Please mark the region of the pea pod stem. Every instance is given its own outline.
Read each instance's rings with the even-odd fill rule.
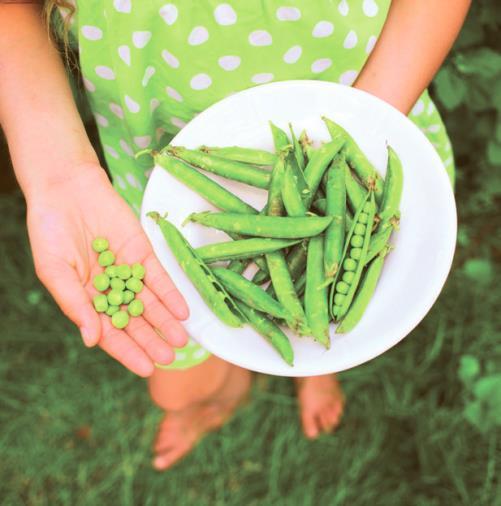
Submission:
[[[261,166],[273,166],[277,158],[275,154],[264,150],[237,146],[221,147],[200,146],[199,150],[206,153],[228,159],[229,160]]]
[[[230,296],[221,284],[214,276],[210,270],[198,256],[188,242],[175,226],[156,212],[151,212],[147,215],[152,218],[159,226],[162,233],[172,253],[207,305],[220,320],[231,327],[242,327],[242,322],[241,318],[242,314]]]
[[[270,172],[243,163],[226,159],[196,150],[192,150],[179,146],[168,146],[161,153],[169,154],[199,168],[223,177],[250,185],[255,187],[264,189],[268,188],[270,180]]]

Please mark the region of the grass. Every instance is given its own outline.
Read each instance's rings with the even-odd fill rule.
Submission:
[[[0,213],[4,218],[0,232],[0,295],[2,316],[0,323],[0,501],[3,506],[36,505],[212,505],[312,505],[405,505],[428,506],[457,505],[493,506],[501,502],[499,475],[500,439],[493,426],[481,431],[466,420],[463,411],[473,396],[457,375],[462,355],[476,356],[485,375],[493,374],[499,362],[499,302],[495,289],[501,281],[496,263],[500,250],[496,235],[496,209],[477,204],[468,184],[459,184],[460,212],[465,214],[453,271],[439,300],[419,327],[397,347],[367,364],[340,374],[347,398],[346,415],[337,433],[310,443],[301,436],[292,384],[285,378],[256,377],[251,400],[221,432],[209,435],[183,462],[166,474],[158,474],[150,468],[150,447],[161,412],[150,403],[144,383],[97,350],[85,350],[75,329],[66,321],[34,276],[24,224],[24,205],[19,194],[0,196]]]

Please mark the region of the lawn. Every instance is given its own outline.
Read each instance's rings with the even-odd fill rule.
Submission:
[[[0,502],[1,506],[42,505],[184,505],[405,506],[495,506],[501,504],[500,466],[501,462],[501,356],[499,294],[501,249],[500,222],[501,108],[501,67],[493,63],[501,54],[500,41],[494,36],[501,22],[493,1],[479,1],[453,54],[435,82],[434,92],[456,148],[458,181],[456,190],[460,223],[457,252],[450,277],[438,301],[423,322],[402,343],[375,360],[340,375],[347,399],[346,413],[338,432],[311,442],[302,438],[292,382],[288,379],[256,376],[251,399],[222,430],[205,438],[192,454],[165,475],[151,470],[151,444],[161,412],[150,403],[145,384],[98,350],[84,349],[76,330],[61,314],[34,275],[26,233],[24,203],[18,191],[0,194],[0,268]],[[463,93],[457,80],[467,83]]]

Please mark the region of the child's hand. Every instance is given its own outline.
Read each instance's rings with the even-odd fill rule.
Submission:
[[[57,180],[40,192],[32,192],[28,199],[28,228],[37,275],[50,292],[65,314],[79,327],[86,346],[97,345],[139,376],[149,376],[154,370],[153,362],[168,364],[175,358],[171,346],[182,347],[187,341],[187,335],[179,320],[188,318],[188,307],[153,253],[151,246],[137,218],[110,184],[103,170],[95,165],[80,167],[76,177]],[[110,316],[96,314],[92,304],[92,297],[96,292],[92,285],[92,278],[103,269],[97,264],[97,255],[91,248],[91,241],[98,236],[106,237],[119,263],[141,262],[146,267],[145,286],[139,297],[144,302],[145,310],[141,317],[131,319],[125,330],[118,330],[112,326]],[[155,330],[159,330],[165,339],[159,336]]]

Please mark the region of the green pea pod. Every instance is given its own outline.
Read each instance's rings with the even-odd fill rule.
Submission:
[[[305,167],[305,159],[303,151],[301,146],[295,134],[291,123],[289,123],[289,129],[291,136],[295,159],[300,170],[303,172]]]
[[[356,142],[345,129],[333,121],[325,117],[322,117],[333,140],[338,139],[342,139],[346,141],[345,148],[347,161],[350,166],[364,185],[369,189],[373,189],[377,202],[380,202],[383,194],[383,181],[373,165],[368,159]]]
[[[305,288],[306,284],[306,271],[304,271],[294,283],[294,287],[296,292],[298,296],[302,296],[304,293]]]
[[[323,254],[324,252],[324,238],[320,235],[313,238],[309,241],[307,260],[306,281],[304,296],[304,303],[307,320],[314,339],[328,348],[330,347],[329,327],[330,320],[327,289],[325,285],[324,266]]]
[[[257,188],[267,189],[270,181],[270,172],[239,162],[226,159],[196,150],[192,150],[178,146],[169,146],[161,152],[171,155],[199,168],[226,178],[244,183]]]
[[[358,182],[354,177],[348,165],[345,163],[345,181],[347,198],[351,208],[354,212],[358,209],[363,201],[364,201],[367,194],[367,190],[361,186]]]
[[[295,217],[306,216],[306,209],[304,205],[303,199],[298,187],[298,181],[290,164],[286,163],[286,167],[283,182],[281,189],[281,194],[284,205],[288,215],[289,216]]]
[[[288,240],[260,238],[246,239],[209,244],[195,249],[196,253],[207,263],[230,260],[249,258],[253,258],[266,253],[286,248],[299,242],[299,240]]]
[[[223,147],[215,147],[201,146],[199,149],[203,152],[230,160],[261,166],[273,166],[277,158],[275,154],[264,150],[237,146]]]
[[[387,170],[385,179],[382,199],[379,211],[379,215],[381,222],[385,222],[399,215],[399,209],[403,186],[403,170],[401,162],[395,151],[388,145],[388,157]]]
[[[343,252],[346,222],[346,192],[344,166],[345,167],[344,153],[342,152],[335,157],[327,174],[327,205],[326,214],[334,219],[327,229],[325,235],[324,258],[324,271],[326,279],[333,279],[339,268]]]
[[[274,146],[277,154],[283,149],[291,145],[291,143],[285,131],[281,129],[274,124],[269,120],[269,124],[272,134]]]
[[[163,152],[154,155],[155,164],[159,165],[175,178],[196,192],[217,208],[224,211],[248,214],[257,214],[257,210],[252,207],[211,179],[198,171],[186,163]]]
[[[294,359],[294,352],[289,339],[283,331],[263,314],[251,308],[245,304],[237,301],[237,305],[246,318],[250,326],[266,339],[275,349],[279,353],[286,363],[292,366]]]
[[[247,266],[247,263],[241,260],[233,260],[228,264],[227,268],[232,271],[239,274],[242,274],[245,270]]]
[[[313,209],[322,215],[326,215],[327,198],[318,199],[313,202],[312,207]],[[347,232],[351,229],[353,218],[348,209],[345,216],[345,231]]]
[[[186,220],[227,232],[235,233],[252,236],[273,238],[296,239],[315,236],[324,231],[333,219],[329,217],[293,217],[249,215],[230,213],[219,213],[207,211],[189,215]]]
[[[220,267],[216,267],[211,270],[223,285],[229,294],[243,302],[250,307],[268,314],[269,315],[281,319],[287,320],[289,316],[287,312],[281,304],[262,289],[241,275]]]
[[[387,223],[388,227],[383,225],[382,229],[380,223],[376,231],[371,237],[367,254],[365,261],[366,266],[370,262],[386,248],[389,240],[393,231],[393,226]]]
[[[198,256],[188,242],[175,226],[155,212],[151,212],[147,215],[152,218],[159,226],[166,241],[171,251],[179,263],[181,267],[193,284],[207,305],[220,320],[231,327],[242,327],[242,321],[245,319],[231,297],[205,264]]]
[[[374,292],[382,271],[386,252],[384,249],[370,264],[362,280],[357,293],[349,309],[336,329],[336,333],[345,333],[351,331],[360,321],[369,303]]]
[[[252,282],[258,285],[261,285],[269,281],[270,277],[268,268],[267,267],[267,271],[265,271],[261,269],[257,271],[254,275],[252,279]]]
[[[376,207],[374,193],[371,191],[371,197],[364,207],[364,213],[368,216],[366,226],[365,234],[361,248],[360,256],[356,263],[356,267],[354,271],[354,278],[351,282],[347,293],[341,295],[344,295],[344,300],[338,304],[339,308],[335,314],[337,319],[341,319],[345,315],[349,308],[357,289],[360,278],[365,265],[365,257],[366,257],[371,235],[372,228],[376,211]],[[335,297],[334,302],[336,303]]]

